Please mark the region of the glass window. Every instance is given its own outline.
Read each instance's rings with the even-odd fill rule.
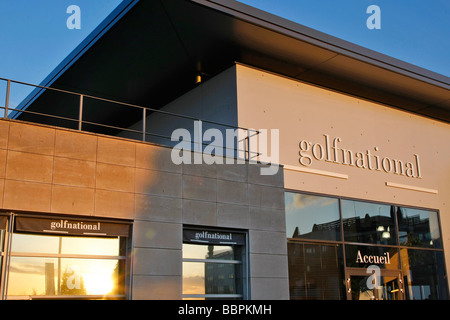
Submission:
[[[405,293],[408,300],[448,300],[448,292],[447,281],[445,275],[446,273],[444,267],[444,255],[442,251],[407,249],[401,249],[402,253],[402,269],[404,280],[406,287]]]
[[[5,231],[6,230],[0,229],[0,252],[1,254],[4,250],[5,242]]]
[[[61,254],[71,254],[94,255],[116,256],[120,255],[120,244],[119,237],[113,238],[107,238],[77,237],[63,237],[61,244]]]
[[[244,276],[245,248],[241,245],[194,244],[184,243],[183,246],[183,299],[240,299],[244,298]]]
[[[357,201],[343,200],[341,201],[344,235],[344,241],[376,244],[392,245],[397,243],[397,239],[394,214],[395,216],[394,206]]]
[[[25,234],[19,234],[15,233],[13,236],[12,247],[12,252],[44,253],[51,254],[70,254],[93,255],[106,255],[115,256],[119,255],[119,238],[72,237],[66,236],[68,237],[49,236]]]
[[[3,282],[2,284],[3,276],[2,278],[3,272],[4,252],[5,248],[4,250],[5,241],[4,239],[5,237],[5,230],[1,229],[0,230],[0,299],[4,298],[3,297],[3,290],[1,290],[3,287]]]
[[[0,252],[1,254],[4,250],[3,247],[4,249],[4,244],[5,230],[0,229]]]
[[[295,193],[285,192],[286,228],[287,238],[295,238],[336,241],[341,239],[340,230],[339,204],[338,199]]]
[[[183,244],[183,258],[202,259],[219,259],[234,260],[235,258],[234,250],[233,246],[228,246],[220,245],[222,246],[207,245]]]
[[[107,238],[39,235],[14,233],[12,237],[8,277],[7,298],[28,298],[73,296],[102,298],[115,297],[123,297],[125,293],[124,286],[126,257],[125,246],[125,238]]]
[[[242,289],[239,281],[241,277],[240,272],[241,264],[207,263],[183,262],[183,295],[234,295],[229,298],[242,298]]]
[[[8,287],[8,296],[60,296],[64,295],[77,296],[86,296],[90,295],[103,296],[123,294],[123,287],[120,287],[118,282],[119,274],[119,260],[73,259],[57,258],[35,257],[11,257]]]
[[[288,258],[289,280],[290,299],[295,300],[309,300],[313,299],[320,300],[334,300],[343,299],[345,295],[343,283],[343,262],[341,245],[321,245],[302,243],[290,241],[288,244]]]
[[[375,203],[285,192],[286,226],[288,250],[289,284],[291,299],[339,299],[352,298],[365,299],[369,296],[374,299],[403,299],[416,300],[429,299],[444,300],[448,299],[448,287],[443,247],[438,212],[431,210],[415,209]],[[373,280],[373,271],[379,269],[381,273],[377,279],[380,286],[371,291],[364,287],[364,283],[369,279]],[[342,278],[342,272],[348,275],[345,282]],[[343,231],[343,236],[340,235],[340,227]]]
[[[23,253],[21,252],[34,253],[57,254],[59,250],[59,245],[60,237],[54,236],[35,235],[27,234],[22,234],[14,233],[13,238],[11,249],[12,252]]]
[[[442,248],[442,243],[440,234],[438,216],[437,212],[432,211],[398,207],[397,216],[399,228],[399,232],[400,244],[406,246],[436,248]]]
[[[399,280],[397,275],[388,275],[381,272],[377,275],[375,270],[368,269],[367,274],[363,275],[358,274],[358,275],[351,274],[349,277],[348,283],[350,291],[351,300],[403,300],[402,285]]]

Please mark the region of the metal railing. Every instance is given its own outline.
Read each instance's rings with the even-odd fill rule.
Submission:
[[[184,119],[235,130],[239,130],[237,137],[241,137],[237,142],[237,146],[242,145],[242,150],[237,147],[230,149],[239,154],[244,155],[245,160],[250,160],[259,156],[258,152],[251,150],[256,147],[250,144],[252,138],[260,133],[258,130],[250,129],[186,115],[171,112],[113,100],[50,87],[32,84],[0,77],[0,82],[6,82],[6,89],[5,104],[3,107],[0,101],[0,110],[4,110],[4,119],[16,119],[20,120],[21,115],[25,114],[72,122],[79,132],[98,132],[94,130],[86,129],[86,125],[107,129],[131,133],[139,137],[130,139],[150,142],[148,136],[169,140],[168,141],[175,142],[171,136],[151,132],[147,129],[149,116],[153,114],[159,114],[171,117]],[[109,124],[88,121],[83,118],[86,99],[91,99],[96,101],[110,103],[119,106],[138,110],[142,113],[140,119],[136,120],[135,124],[142,120],[141,130]],[[78,97],[77,116],[76,118],[28,110],[29,106],[46,91],[64,94],[67,96]],[[11,107],[11,84],[15,84],[34,88],[33,92],[29,93],[26,98],[22,100],[19,108]],[[200,141],[203,146],[207,145],[225,150],[230,150],[229,146],[217,145]],[[191,140],[186,141],[195,144],[199,141]],[[30,122],[41,123],[36,120]],[[68,126],[55,125],[61,127],[66,127]],[[163,143],[161,145],[169,145]]]

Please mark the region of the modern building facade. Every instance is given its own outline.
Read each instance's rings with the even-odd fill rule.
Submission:
[[[125,1],[48,79],[19,106],[0,120],[0,161],[1,299],[205,299],[444,300],[448,299],[450,166],[450,79],[315,31],[233,1]],[[20,84],[9,80],[7,88]]]

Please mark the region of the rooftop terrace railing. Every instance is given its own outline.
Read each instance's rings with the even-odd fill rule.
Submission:
[[[202,123],[206,123],[208,127],[227,128],[235,131],[237,142],[232,149],[235,156],[249,160],[258,157],[259,153],[252,150],[251,140],[260,133],[258,130],[250,129],[186,115],[103,98],[45,86],[32,84],[0,77],[0,113],[0,117],[6,119],[15,119],[20,120],[26,115],[34,117],[31,122],[48,124],[48,121],[42,121],[38,119],[47,118],[54,119],[53,123],[63,123],[67,125],[54,125],[62,127],[75,129],[81,132],[99,132],[99,130],[93,130],[94,127],[112,131],[117,133],[109,135],[117,136],[119,132],[124,137],[147,142],[153,142],[150,136],[169,141],[167,143],[159,143],[165,145],[173,145],[175,141],[168,135],[152,132],[148,128],[149,116],[156,114],[175,119],[175,118]],[[88,99],[125,108],[132,110],[141,114],[137,119],[134,126],[119,126],[116,121],[112,123],[103,123],[85,120],[85,104]],[[51,114],[41,110],[29,110],[34,101],[46,92],[52,92],[64,95],[63,101],[72,100],[72,112],[72,116]],[[193,140],[183,141],[194,144],[193,150],[197,151],[195,144],[207,145],[225,150],[230,151],[229,145],[225,146],[207,142]],[[12,103],[12,85],[22,86],[15,98],[18,102]],[[102,111],[104,118],[108,121],[108,111]],[[195,134],[203,136],[203,132],[195,132]],[[74,107],[73,97],[78,101]],[[5,94],[2,100],[2,90]],[[4,91],[1,86],[5,86]],[[137,124],[141,128],[136,128]]]

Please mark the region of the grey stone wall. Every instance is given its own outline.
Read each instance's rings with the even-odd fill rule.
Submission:
[[[167,168],[167,172],[158,172],[163,180],[169,175],[172,183],[167,185],[171,190],[150,191],[149,194],[139,196],[143,202],[137,204],[141,209],[136,209],[135,231],[135,243],[133,299],[180,299],[182,291],[182,225],[230,228],[246,231],[249,237],[249,284],[250,299],[289,299],[288,285],[284,201],[283,173],[281,169],[276,176],[261,176],[259,165],[246,163],[227,165],[184,164]],[[170,149],[160,148],[160,156],[170,162]]]
[[[171,160],[171,149],[141,142],[7,120],[0,120],[0,208],[13,212],[28,211],[54,215],[63,214],[133,220],[132,284],[131,299],[182,299],[182,231],[184,225],[206,226],[238,229],[248,232],[249,240],[250,299],[289,299],[284,204],[283,173],[281,169],[276,176],[261,176],[257,164],[212,165],[174,165]]]

